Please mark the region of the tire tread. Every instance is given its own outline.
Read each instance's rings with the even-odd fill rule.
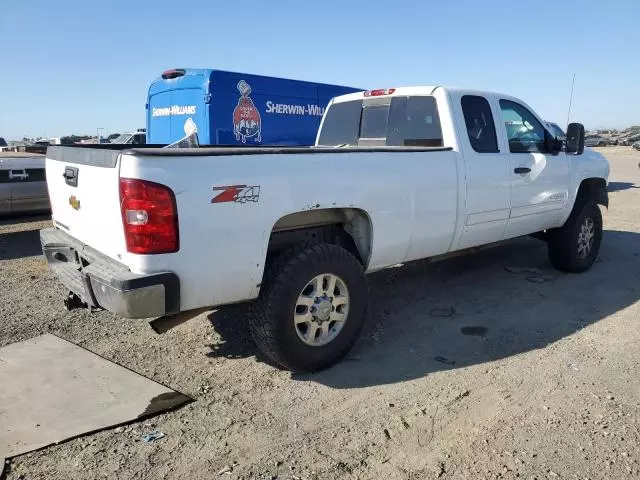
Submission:
[[[336,261],[347,263],[352,268],[362,271],[362,265],[352,254],[343,248],[332,244],[324,243],[305,243],[297,245],[278,254],[267,265],[259,298],[249,306],[249,322],[254,340],[259,349],[273,362],[291,370],[301,370],[298,366],[291,363],[285,352],[278,344],[277,331],[277,323],[279,319],[274,314],[275,307],[285,301],[284,297],[293,288],[289,285],[294,281],[293,272],[302,264],[313,262]]]
[[[577,220],[587,208],[597,208],[598,221],[601,229],[602,225],[601,215],[597,204],[585,197],[579,197],[569,217],[563,226],[551,233],[548,244],[548,256],[554,268],[565,272],[574,273],[580,273],[586,271],[592,264],[582,265],[576,265],[574,261],[574,256],[572,251],[573,241]],[[599,242],[597,247],[599,251]],[[598,255],[596,250],[595,256]]]

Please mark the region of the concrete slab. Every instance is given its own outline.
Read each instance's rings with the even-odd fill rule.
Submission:
[[[149,416],[173,408],[190,400],[190,398],[105,359],[78,346],[52,335],[45,335],[0,348],[0,460],[22,454],[87,433]]]

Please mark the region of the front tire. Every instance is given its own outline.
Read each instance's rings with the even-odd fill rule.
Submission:
[[[250,307],[250,324],[253,337],[259,349],[273,362],[294,371],[318,371],[333,365],[343,358],[354,344],[365,321],[368,301],[368,289],[362,265],[350,252],[338,246],[329,244],[298,246],[281,253],[268,265],[260,296]]]
[[[598,255],[601,243],[603,228],[601,212],[597,204],[590,200],[576,205],[565,225],[552,233],[548,245],[548,255],[553,266],[562,271],[573,273],[580,273],[589,269],[595,261]]]

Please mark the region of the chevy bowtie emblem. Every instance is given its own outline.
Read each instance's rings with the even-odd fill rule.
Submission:
[[[78,210],[80,209],[80,200],[77,199],[75,195],[73,195],[69,197],[69,204],[73,209]]]

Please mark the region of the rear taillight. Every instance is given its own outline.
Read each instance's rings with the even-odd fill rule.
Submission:
[[[156,183],[138,179],[120,178],[120,200],[122,217],[127,249],[128,252],[138,254],[156,254],[177,252],[179,248],[179,238],[177,208],[174,193],[169,187]]]

